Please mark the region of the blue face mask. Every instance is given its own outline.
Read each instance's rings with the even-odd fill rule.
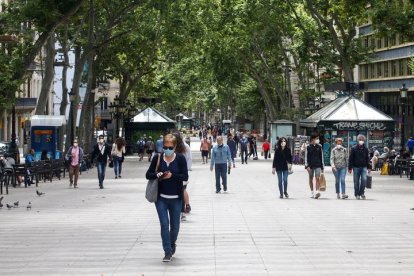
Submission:
[[[172,150],[168,149],[164,149],[163,151],[166,156],[172,156],[174,153],[174,149]]]

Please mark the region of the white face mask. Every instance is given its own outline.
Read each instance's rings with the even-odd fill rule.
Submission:
[[[281,145],[283,147],[287,146],[286,145],[286,142],[282,142]]]
[[[319,138],[318,140],[317,138],[315,141],[316,144],[319,144],[320,142]]]
[[[78,143],[74,143],[73,145],[74,147],[78,147]]]
[[[364,141],[360,140],[359,142],[358,140],[359,145],[364,145]]]
[[[337,147],[335,148],[340,149],[341,147],[341,145],[339,144],[335,146]]]

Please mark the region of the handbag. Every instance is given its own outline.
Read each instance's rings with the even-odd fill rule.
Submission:
[[[151,203],[155,203],[157,201],[158,195],[158,178],[154,179],[148,180],[145,194],[146,199]],[[155,172],[156,174],[159,168],[160,158],[160,154],[158,154],[158,158],[156,167]]]
[[[289,175],[293,174],[292,166],[293,165],[288,163],[288,173]]]
[[[114,167],[113,162],[113,160],[110,160],[108,166],[109,168],[113,168]]]
[[[367,176],[366,187],[367,189],[371,189],[372,187],[372,176],[370,172]]]
[[[323,172],[320,176],[319,185],[320,183],[319,189],[320,187],[320,191],[326,191],[326,180],[324,175]]]

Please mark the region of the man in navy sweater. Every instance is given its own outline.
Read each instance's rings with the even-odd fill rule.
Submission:
[[[348,171],[350,174],[353,170],[354,176],[354,191],[356,199],[366,199],[365,193],[365,189],[367,178],[367,172],[371,172],[371,168],[369,155],[369,151],[365,145],[365,136],[361,135],[357,136],[358,144],[351,149],[348,166]]]

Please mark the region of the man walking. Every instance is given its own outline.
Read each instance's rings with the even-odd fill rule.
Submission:
[[[357,138],[358,144],[352,148],[349,159],[348,171],[350,174],[353,170],[354,178],[354,192],[356,199],[366,199],[365,193],[365,189],[367,178],[367,172],[371,172],[370,160],[369,155],[369,151],[365,145],[365,136],[360,134]]]
[[[319,136],[315,134],[311,136],[311,143],[307,146],[305,154],[305,168],[309,174],[309,185],[311,190],[312,196],[310,197],[317,199],[320,197],[320,177],[324,170],[324,162],[322,146],[320,144]],[[313,183],[314,177],[316,180],[315,186],[316,190],[316,194],[314,194]]]
[[[72,187],[77,188],[78,178],[80,170],[80,165],[83,159],[83,157],[84,153],[82,148],[78,146],[78,140],[74,138],[73,144],[68,150],[65,157],[69,164],[69,177],[70,183],[69,187]]]
[[[235,168],[235,160],[237,153],[236,144],[233,138],[232,134],[229,134],[228,136],[227,145],[229,148],[231,153],[231,157],[233,165],[233,168]]]
[[[208,162],[208,158],[209,154],[210,146],[209,142],[208,142],[206,137],[204,137],[202,141],[200,146],[200,150],[202,155],[203,164],[207,164]]]
[[[231,159],[231,155],[230,150],[228,146],[223,144],[223,140],[222,136],[217,136],[217,145],[213,146],[212,152],[210,170],[213,171],[213,167],[215,168],[216,186],[216,193],[220,193],[221,189],[220,180],[220,176],[222,180],[222,184],[224,192],[228,191],[227,190],[227,166],[229,170],[232,162]]]
[[[105,173],[108,157],[110,160],[111,148],[109,145],[105,143],[104,137],[105,136],[101,135],[99,137],[99,141],[94,147],[92,154],[92,160],[96,159],[96,163],[98,175],[99,185],[100,189],[103,189],[103,182],[105,177]]]
[[[241,157],[242,164],[246,163],[247,165],[248,152],[248,148],[249,142],[246,136],[243,136],[240,141]]]

